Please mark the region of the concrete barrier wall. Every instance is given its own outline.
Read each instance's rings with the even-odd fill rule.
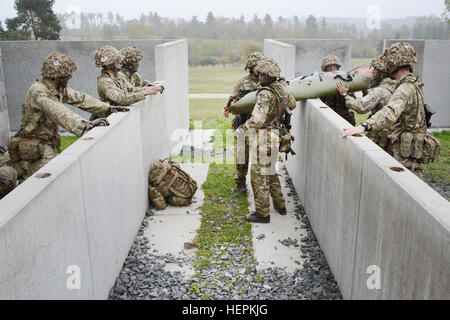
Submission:
[[[6,95],[5,90],[5,86],[3,72],[1,47],[0,49],[0,145],[7,145],[9,142],[9,130],[10,132],[9,119],[7,105]]]
[[[411,43],[417,51],[418,58],[418,62],[415,67],[415,73],[425,85],[425,102],[431,106],[436,112],[432,119],[432,127],[441,127],[450,128],[450,109],[448,106],[448,100],[446,94],[450,85],[450,66],[448,62],[448,53],[450,49],[450,40],[400,40]],[[401,41],[399,40],[385,40],[385,48],[395,42]]]
[[[321,63],[324,57],[330,54],[337,55],[341,60],[343,64],[342,70],[349,70],[351,66],[351,59],[352,41],[347,39],[332,39],[334,40],[326,39],[284,39],[278,41],[292,45],[296,48],[296,58],[295,77],[302,75],[307,75],[317,71],[321,71]]]
[[[139,71],[143,76],[151,81],[155,80],[156,76],[155,61],[155,47],[160,44],[167,42],[167,40],[128,40],[126,41],[0,41],[0,47],[2,50],[2,57],[11,130],[17,131],[19,129],[22,110],[22,105],[25,99],[27,91],[34,81],[41,78],[40,72],[43,59],[54,51],[67,54],[73,58],[78,66],[78,70],[74,75],[69,84],[73,89],[82,91],[98,99],[97,88],[97,78],[100,74],[100,69],[95,66],[94,59],[94,55],[97,49],[104,45],[111,45],[119,49],[134,45],[140,48],[144,53],[144,58],[141,63]],[[70,108],[87,119],[90,115],[76,108]]]
[[[325,256],[337,280],[345,299],[450,299],[450,289],[450,204],[435,191],[392,158],[366,137],[353,137],[343,141],[339,138],[343,128],[351,126],[319,100],[311,100],[302,103],[294,116],[293,125],[298,135],[306,135],[307,145],[303,146],[305,138],[300,137],[293,146],[302,153],[288,159],[287,168],[299,193]],[[379,266],[381,273],[381,290],[369,290],[366,283],[370,276],[367,271],[370,266]],[[391,167],[402,167],[404,172],[391,171]]]
[[[292,133],[297,138],[292,148],[297,152],[297,156],[290,156],[286,166],[305,208],[323,251],[345,299],[450,299],[450,204],[436,192],[366,137],[352,137],[345,140],[339,139],[343,129],[351,126],[318,99],[300,102],[292,118]],[[367,281],[371,275],[367,269],[375,265],[380,269],[381,290],[368,290]],[[287,47],[271,41],[266,52],[274,56],[281,56]],[[402,167],[404,172],[391,171],[391,167]],[[293,62],[280,60],[280,65],[286,66]]]
[[[106,299],[120,271],[141,224],[148,206],[147,178],[153,161],[170,154],[172,144],[167,129],[167,117],[172,114],[188,114],[186,101],[168,104],[171,100],[156,95],[138,103],[128,114],[114,114],[109,117],[111,126],[93,129],[11,193],[0,202],[0,299]],[[161,55],[166,55],[164,47],[169,52],[176,47],[178,56],[186,65],[180,65],[180,71],[187,68],[187,48],[184,41],[180,41],[161,48]],[[66,284],[71,275],[67,273],[69,266],[77,266],[81,272],[81,290],[69,290]],[[180,92],[187,86],[185,75],[173,75],[185,80],[169,84],[168,89],[177,93],[177,88],[171,85],[180,85]],[[174,71],[171,65],[175,61],[167,61],[156,66],[160,72]],[[186,121],[173,126],[188,130]]]

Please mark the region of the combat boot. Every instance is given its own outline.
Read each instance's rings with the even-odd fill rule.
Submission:
[[[287,215],[287,209],[285,208],[281,208],[283,209],[276,209],[279,213],[279,214],[283,216]]]
[[[267,224],[270,223],[270,216],[264,217],[261,216],[256,213],[252,213],[245,216],[245,220],[252,223],[263,223]]]

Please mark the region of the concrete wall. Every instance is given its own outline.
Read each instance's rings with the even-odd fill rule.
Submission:
[[[298,155],[289,157],[286,166],[303,203],[321,247],[334,274],[345,299],[450,299],[450,293],[450,203],[366,137],[352,137],[345,140],[340,139],[343,128],[351,127],[348,123],[317,99],[299,103],[292,120],[292,133],[296,138],[293,148]],[[381,273],[381,290],[368,290],[367,281],[371,274],[367,273],[368,267],[379,266]],[[285,46],[271,43],[268,51],[280,50],[279,55],[285,51]],[[404,172],[391,171],[391,167],[402,167]],[[281,65],[288,65],[290,61],[281,61]]]
[[[114,114],[109,118],[111,125],[107,127],[95,128],[17,188],[0,202],[0,299],[106,299],[113,285],[139,229],[148,205],[147,178],[153,161],[170,155],[172,144],[167,127],[167,116],[177,114],[187,114],[187,103],[180,95],[178,104],[161,96],[155,96],[138,103],[128,114]],[[171,71],[181,80],[177,83],[168,82],[168,92],[184,91],[187,86],[185,75],[177,74],[171,64],[179,63],[180,70],[187,70],[187,51],[186,40],[164,45],[158,49],[161,56],[169,56],[174,50],[181,62],[169,61],[158,61],[156,72],[165,73]],[[68,266],[79,266],[81,273],[81,290],[68,290],[66,283],[70,276],[67,272]],[[174,126],[188,130],[187,122],[173,117]],[[41,178],[46,173],[51,176]]]
[[[9,131],[10,131],[8,111],[7,107],[7,103],[5,89],[5,85],[3,73],[2,58],[2,53],[0,47],[0,145],[7,145],[9,142]]]
[[[411,43],[417,51],[418,57],[418,62],[415,67],[415,73],[425,85],[425,102],[433,108],[436,113],[432,118],[432,127],[441,127],[450,128],[450,109],[448,106],[448,100],[446,94],[450,85],[450,65],[448,62],[448,53],[450,50],[450,40],[401,40]],[[385,40],[385,48],[395,42],[401,41],[399,40]]]
[[[341,60],[343,64],[342,70],[349,70],[351,66],[351,60],[352,40],[338,39],[334,40],[328,39],[282,39],[281,42],[292,45],[296,48],[296,58],[295,77],[302,75],[307,75],[317,71],[321,71],[321,63],[324,57],[330,54],[337,55]]]
[[[4,69],[4,73],[11,130],[17,131],[20,126],[22,108],[28,89],[35,80],[41,78],[40,72],[43,59],[54,51],[70,55],[76,62],[78,66],[78,70],[74,75],[69,84],[73,89],[82,91],[98,99],[97,88],[97,79],[101,70],[94,65],[94,55],[97,49],[104,45],[111,45],[120,49],[129,46],[135,45],[144,51],[144,58],[141,63],[139,71],[144,77],[152,81],[156,78],[155,59],[155,47],[168,41],[164,40],[131,40],[129,41],[0,41],[0,47],[3,53],[2,58]],[[88,119],[90,115],[74,107],[74,111]]]

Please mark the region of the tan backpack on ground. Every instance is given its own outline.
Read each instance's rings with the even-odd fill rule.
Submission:
[[[188,206],[192,203],[192,199],[197,190],[197,182],[188,174],[181,169],[178,164],[175,163],[169,159],[155,161],[149,177],[149,197],[157,210],[164,210],[167,206],[167,202],[174,206],[181,207]]]

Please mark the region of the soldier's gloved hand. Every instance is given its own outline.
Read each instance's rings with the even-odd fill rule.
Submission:
[[[100,118],[89,122],[89,123],[86,124],[86,131],[88,131],[94,128],[94,127],[103,126],[108,126],[110,125],[109,121],[105,118]]]
[[[110,111],[111,113],[124,112],[129,112],[130,110],[131,109],[120,107],[110,107]]]

